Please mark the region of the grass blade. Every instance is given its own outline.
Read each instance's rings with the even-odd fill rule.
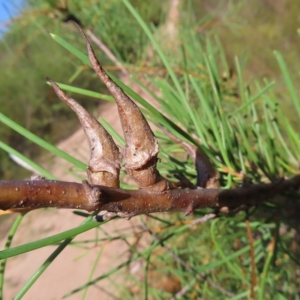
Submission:
[[[60,157],[71,163],[77,167],[82,170],[86,170],[86,164],[85,164],[61,150],[49,143],[34,134],[10,119],[4,115],[5,114],[0,113],[0,121],[14,130],[41,147],[54,154],[55,155]]]

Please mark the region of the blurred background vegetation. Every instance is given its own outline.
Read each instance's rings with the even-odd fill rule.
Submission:
[[[11,21],[1,40],[0,111],[21,125],[51,143],[67,138],[79,125],[73,113],[57,99],[53,92],[45,83],[44,77],[48,76],[56,81],[98,92],[107,93],[92,71],[50,37],[49,32],[57,34],[85,54],[84,41],[68,20],[75,20],[102,40],[135,79],[142,81],[140,75],[144,75],[162,96],[151,95],[161,103],[160,109],[187,131],[188,138],[197,140],[196,133],[221,173],[221,187],[237,187],[242,181],[241,171],[246,173],[251,182],[266,182],[282,176],[291,176],[296,173],[299,162],[299,114],[295,110],[300,88],[295,84],[296,95],[293,102],[286,83],[298,82],[300,60],[299,53],[300,2],[292,0],[265,0],[241,1],[193,0],[181,1],[177,41],[164,36],[165,21],[169,17],[169,1],[149,1],[135,0],[128,1],[133,5],[156,38],[168,59],[163,63],[153,42],[120,0],[25,1],[19,15]],[[177,214],[160,217],[148,216],[146,225],[134,236],[138,239],[148,232],[153,239],[150,247],[142,251],[129,245],[130,256],[126,265],[142,257],[145,274],[140,278],[132,275],[130,288],[120,286],[125,299],[138,298],[143,293],[151,299],[165,299],[183,291],[185,299],[253,299],[254,288],[258,299],[299,299],[299,203],[299,196],[295,193],[230,217],[226,216],[195,227],[190,227],[191,221],[210,211],[203,209],[190,219]],[[161,133],[157,133],[161,143],[160,170],[163,175],[172,178],[175,173],[183,173],[193,181],[195,174],[191,159],[183,162],[179,148]],[[0,139],[28,156],[36,158],[43,154],[39,148],[7,127],[0,125]],[[0,174],[2,179],[18,179],[27,175],[9,161],[6,152],[0,150]],[[272,50],[279,50],[283,55],[292,80],[284,80]],[[122,73],[104,54],[95,47],[98,58],[106,68],[118,76]],[[101,101],[76,94],[76,99],[91,111],[101,105]],[[112,274],[108,272],[95,282]],[[166,68],[169,64],[176,76]],[[115,239],[123,239],[127,243],[126,237],[119,236]],[[276,82],[269,91],[271,80]],[[94,246],[95,240],[86,242]],[[74,294],[85,287],[70,292]],[[254,252],[250,256],[250,246]]]
[[[155,59],[149,62],[144,51],[149,43],[143,30],[133,19],[121,2],[116,0],[90,1],[63,0],[59,1],[41,0],[14,4],[21,9],[18,15],[8,22],[1,24],[2,36],[0,43],[1,56],[0,61],[0,106],[2,112],[29,130],[53,143],[69,136],[78,126],[75,116],[69,109],[56,98],[45,82],[44,77],[49,76],[57,81],[100,92],[103,88],[89,68],[79,66],[74,57],[52,40],[48,32],[55,33],[69,41],[74,46],[83,49],[83,42],[68,20],[76,20],[89,29],[105,43],[122,64],[139,67],[139,72],[145,72],[147,67],[155,64]],[[291,0],[269,0],[239,1],[219,1],[192,0],[184,2],[181,13],[181,19],[188,31],[192,32],[201,38],[217,35],[225,51],[231,74],[232,89],[234,89],[236,75],[233,59],[238,56],[243,69],[246,84],[257,78],[270,78],[277,81],[276,94],[285,93],[279,69],[271,52],[276,49],[282,52],[293,76],[298,73],[300,42],[296,32],[300,22],[299,12],[300,2]],[[167,14],[168,2],[155,0],[150,1],[131,1],[145,21],[154,28],[162,25]],[[1,140],[7,143],[29,157],[35,157],[41,154],[40,149],[2,124],[0,130]],[[0,176],[4,179],[21,178],[27,175],[25,171],[9,162],[7,154],[0,149]],[[78,96],[78,100],[91,110],[99,105],[99,100]],[[288,103],[284,103],[284,95],[281,104],[285,106],[284,111],[296,122],[293,112]],[[108,67],[114,65],[104,54],[98,51],[99,59]],[[194,57],[187,57],[191,63]],[[3,3],[1,9],[7,9]],[[8,25],[4,31],[4,25]]]

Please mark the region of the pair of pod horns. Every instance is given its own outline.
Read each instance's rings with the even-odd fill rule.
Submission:
[[[98,121],[78,103],[73,99],[66,95],[52,79],[46,78],[53,88],[58,97],[66,103],[77,115],[88,139],[90,148],[90,158],[87,173],[90,183],[114,187],[119,187],[119,175],[123,156],[124,162],[124,166],[127,172],[136,182],[140,188],[147,188],[153,186],[162,181],[156,167],[158,151],[158,143],[148,123],[138,107],[112,79],[107,74],[99,62],[87,37],[79,25],[75,24],[83,36],[86,42],[89,58],[92,66],[95,72],[108,89],[116,101],[126,144],[121,154],[119,148],[115,143],[112,137]]]

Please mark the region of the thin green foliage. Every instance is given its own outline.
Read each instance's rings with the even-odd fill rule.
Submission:
[[[83,89],[76,87],[60,83],[57,83],[61,89],[67,91],[86,96],[102,100],[110,101],[110,102],[114,101],[113,97],[108,95],[103,94],[96,92],[91,91],[89,90]],[[46,84],[50,85],[49,83]]]
[[[84,65],[86,65],[91,66],[90,62],[86,54],[83,53],[75,48],[74,46],[55,34],[50,33],[50,35],[54,40],[68,51],[81,60]]]
[[[63,251],[74,238],[74,236],[75,236],[80,233],[85,231],[85,229],[81,232],[82,228],[80,227],[86,227],[83,225],[95,225],[93,218],[98,212],[94,212],[93,214],[88,217],[82,222],[81,226],[78,226],[77,231],[74,235],[69,234],[67,238],[60,244],[44,262],[38,269],[34,274],[26,283],[23,287],[18,293],[15,297],[15,299],[22,299],[25,294],[35,282],[51,264],[56,257]],[[57,235],[58,240],[62,236]],[[95,226],[90,226],[91,229]],[[44,244],[42,247],[45,246]]]
[[[16,219],[10,229],[4,249],[9,249],[11,245],[13,238],[16,233],[19,226],[24,216],[24,214],[20,214]],[[7,259],[2,259],[0,262],[0,299],[3,299],[4,277]]]
[[[147,299],[166,299],[182,292],[182,299],[221,299],[228,298],[233,299],[250,298],[250,291],[254,290],[258,299],[292,299],[297,292],[298,276],[295,271],[299,264],[298,251],[291,250],[289,245],[297,240],[297,217],[289,213],[295,209],[299,194],[282,195],[285,201],[268,199],[259,207],[204,223],[192,224],[193,220],[199,220],[211,210],[205,208],[189,218],[174,214],[149,216],[136,230],[132,235],[117,231],[115,235],[106,232],[104,225],[96,230],[107,236],[93,240],[71,241],[75,235],[100,226],[89,218],[80,226],[50,237],[2,251],[0,257],[4,259],[43,247],[62,242],[17,295],[16,299],[20,299],[61,251],[69,244],[83,249],[87,254],[95,241],[102,244],[118,239],[124,241],[130,254],[121,263],[93,279],[102,248],[99,252],[86,283],[70,291],[65,298],[83,291],[82,300],[87,296],[88,288],[124,270],[137,260],[143,263],[139,277],[125,272],[124,278],[130,278],[140,291],[138,295],[125,287],[117,292],[125,298],[142,296]],[[237,78],[231,78],[225,52],[219,40],[213,36],[199,37],[192,28],[208,23],[213,19],[207,17],[192,24],[185,24],[179,34],[181,50],[173,56],[166,54],[162,46],[164,41],[159,40],[153,32],[153,27],[142,18],[130,1],[123,0],[131,23],[132,17],[147,37],[149,45],[156,51],[159,68],[167,71],[163,76],[145,76],[154,88],[150,88],[135,73],[136,81],[143,87],[159,102],[159,110],[111,74],[114,81],[141,106],[148,119],[180,138],[202,148],[221,172],[221,184],[224,189],[240,186],[244,174],[248,184],[273,181],[282,176],[290,177],[298,172],[300,141],[299,133],[281,108],[287,100],[280,98],[276,92],[276,82],[259,80],[248,83],[244,76],[243,64],[236,57],[234,71]],[[196,175],[192,161],[185,153],[181,146],[172,142],[164,132],[158,130],[157,135],[160,145],[160,160],[158,167],[162,175],[173,180],[175,174],[182,174],[195,183]],[[281,54],[274,52],[291,98],[291,105],[300,117],[297,90]],[[4,116],[0,115],[0,120],[22,134],[58,156],[66,155],[19,127]],[[56,34],[51,34],[52,38],[86,65],[90,65],[87,56],[70,42]],[[59,84],[67,91],[110,101],[111,97],[87,90]],[[124,145],[124,139],[102,118],[103,125],[120,145]],[[254,258],[250,252],[250,241],[247,237],[245,220],[249,218],[253,238]],[[134,236],[142,239],[147,234],[147,246],[139,248],[130,241]],[[103,25],[103,36],[109,38],[109,23]],[[82,163],[63,156],[81,169],[86,168]],[[252,286],[253,261],[257,280],[256,286]],[[167,290],[166,285],[171,282],[178,282],[173,290]],[[157,277],[166,279],[160,286]],[[124,54],[116,53],[120,61]]]
[[[293,102],[293,104],[298,116],[299,119],[300,117],[300,104],[298,95],[295,88],[294,84],[290,75],[287,67],[281,54],[277,51],[275,51],[274,54],[276,58],[280,68],[286,85],[290,95]]]
[[[89,217],[85,220],[89,220],[88,222],[84,222],[83,224],[79,226],[61,233],[33,242],[19,246],[9,249],[1,251],[0,255],[0,259],[6,259],[10,257],[22,254],[43,247],[60,242],[61,241],[70,237],[74,237],[75,236],[91,229],[99,226],[100,224],[96,222],[91,222],[91,218]]]
[[[123,147],[125,146],[125,141],[123,137],[113,128],[112,127],[104,118],[100,118],[100,122],[103,126],[109,133],[114,139],[117,143]]]
[[[30,159],[26,157],[19,152],[14,149],[8,145],[0,141],[0,148],[1,148],[8,153],[11,154],[15,155],[17,157],[27,164],[34,170],[39,174],[44,177],[48,179],[56,179],[54,176],[45,169]]]
[[[0,121],[28,139],[47,150],[55,155],[60,157],[68,161],[77,167],[83,169],[81,170],[85,170],[86,166],[85,164],[73,157],[69,155],[65,152],[59,149],[51,144],[47,142],[43,139],[39,137],[34,134],[7,117],[1,113],[0,114]]]
[[[91,280],[96,269],[102,254],[103,248],[100,248],[97,255],[94,263],[92,267],[89,275],[88,280],[89,281]],[[88,287],[87,286],[84,290],[84,291],[81,298],[82,300],[86,299],[86,296],[88,291]]]

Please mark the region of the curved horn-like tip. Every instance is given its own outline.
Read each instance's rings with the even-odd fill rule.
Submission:
[[[87,172],[90,182],[96,184],[114,187],[119,187],[119,176],[121,160],[121,156],[117,146],[110,135],[101,124],[78,103],[73,99],[67,96],[54,81],[47,77],[45,78],[52,86],[58,97],[70,106],[77,115],[88,139],[90,148],[90,155],[89,166]]]
[[[142,187],[149,186],[154,184],[160,180],[160,177],[156,168],[156,163],[158,151],[158,144],[154,135],[148,123],[141,112],[138,107],[124,92],[106,73],[99,62],[87,37],[79,25],[75,23],[76,26],[83,36],[86,42],[90,61],[94,70],[100,79],[106,86],[116,101],[123,130],[126,143],[124,153],[125,167],[127,171],[137,182]],[[132,172],[140,169],[144,172]]]

